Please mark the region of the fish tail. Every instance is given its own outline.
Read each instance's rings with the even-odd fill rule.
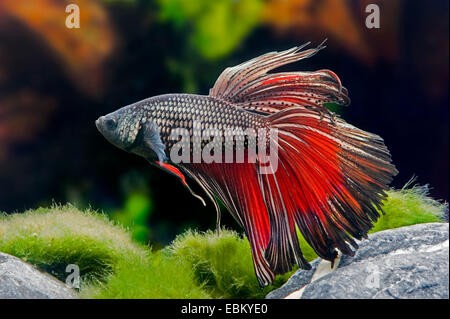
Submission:
[[[377,135],[366,132],[330,115],[321,116],[316,112],[303,107],[293,107],[278,112],[268,117],[271,128],[277,131],[278,160],[277,169],[273,174],[262,175],[261,186],[267,207],[270,223],[270,238],[264,255],[275,273],[282,273],[290,269],[294,263],[302,267],[304,263],[298,244],[296,229],[298,228],[308,243],[320,257],[332,261],[336,258],[338,250],[347,255],[353,255],[358,246],[353,238],[359,239],[366,238],[368,232],[378,218],[382,200],[387,196],[388,185],[397,171],[391,163],[391,157],[382,139]]]

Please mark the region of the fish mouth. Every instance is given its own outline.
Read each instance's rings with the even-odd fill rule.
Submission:
[[[95,124],[98,130],[101,131],[101,127],[104,119],[104,116],[102,116],[98,118],[95,122]]]

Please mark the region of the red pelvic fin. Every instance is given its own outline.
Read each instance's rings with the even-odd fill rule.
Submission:
[[[197,198],[202,202],[205,207],[206,203],[203,198],[195,193],[189,186],[186,181],[185,176],[181,173],[179,169],[178,169],[174,166],[167,163],[163,162],[156,161],[157,166],[159,167],[170,174],[176,176],[182,183],[190,192],[193,196]]]
[[[177,168],[169,164],[162,162],[156,161],[156,164],[160,165],[162,169],[166,170],[168,172],[173,175],[177,176],[186,187],[187,185],[187,181],[186,183],[185,177]]]

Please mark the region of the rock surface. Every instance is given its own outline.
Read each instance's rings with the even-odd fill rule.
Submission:
[[[311,263],[313,268],[309,271],[299,270],[280,288],[269,293],[266,298],[273,299],[279,298],[302,299],[316,298],[321,299],[359,298],[378,299],[392,298],[397,299],[449,298],[449,223],[429,223],[404,227],[378,232],[369,236],[368,240],[361,241],[354,257],[342,256],[336,263],[335,267],[331,270],[330,263],[319,258]]]
[[[67,299],[76,298],[75,293],[63,283],[51,276],[41,272],[29,264],[16,257],[6,254],[0,252],[0,299]]]

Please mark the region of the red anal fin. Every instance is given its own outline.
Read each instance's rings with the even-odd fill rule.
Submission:
[[[273,282],[275,275],[264,256],[270,237],[270,231],[269,220],[265,203],[260,189],[259,174],[255,163],[193,163],[184,165],[187,171],[209,191],[218,196],[236,220],[242,225],[249,240],[252,252],[254,266],[258,281],[261,286],[265,286]]]

